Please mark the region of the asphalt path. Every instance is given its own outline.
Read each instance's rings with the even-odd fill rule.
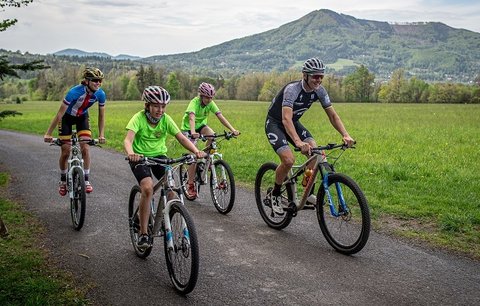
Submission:
[[[0,130],[0,170],[10,172],[13,180],[10,189],[14,196],[46,225],[45,246],[50,250],[52,259],[59,267],[73,273],[80,286],[91,286],[87,297],[96,305],[242,305],[480,305],[480,265],[478,261],[407,243],[372,231],[368,244],[362,251],[352,256],[341,255],[331,248],[321,234],[314,211],[301,211],[286,229],[279,231],[269,228],[259,216],[252,190],[237,188],[235,207],[226,217],[217,212],[204,188],[200,200],[185,203],[195,222],[200,248],[200,270],[196,289],[186,297],[177,294],[171,285],[165,262],[162,242],[157,240],[152,253],[146,260],[138,258],[133,251],[128,231],[127,210],[128,195],[135,181],[123,154],[95,147],[91,147],[92,159],[91,180],[95,191],[87,197],[87,213],[83,229],[77,233],[71,226],[68,199],[57,193],[59,148],[44,143],[42,137]]]

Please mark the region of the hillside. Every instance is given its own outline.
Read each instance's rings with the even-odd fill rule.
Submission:
[[[328,72],[343,75],[354,70],[353,65],[345,66],[336,63],[351,62],[355,65],[363,64],[380,78],[387,78],[392,71],[398,68],[405,68],[408,72],[425,80],[445,80],[449,77],[464,82],[473,79],[480,69],[480,33],[459,29],[455,29],[441,23],[432,22],[409,24],[390,24],[385,22],[357,19],[353,17],[328,10],[318,10],[276,29],[243,38],[233,40],[195,52],[146,58],[144,61],[183,69],[194,70],[200,67],[206,70],[213,70],[221,72],[268,71],[276,70],[283,71],[293,67],[299,67],[303,60],[316,55],[328,64]]]
[[[127,55],[112,56],[105,53],[66,49],[47,56],[35,56],[36,60],[43,57],[53,67],[59,62],[66,62],[98,64],[103,67],[129,67],[134,69],[142,65],[162,66],[169,70],[180,70],[202,75],[215,75],[220,74],[225,77],[256,71],[285,71],[292,68],[298,69],[306,58],[317,56],[327,64],[327,72],[342,76],[351,73],[357,65],[363,64],[376,76],[377,80],[387,79],[395,69],[403,68],[411,75],[426,81],[440,81],[471,82],[480,72],[480,33],[450,27],[442,23],[430,22],[399,24],[359,19],[346,15],[323,9],[312,12],[301,18],[269,31],[233,40],[194,52],[143,58]],[[20,54],[9,53],[9,57],[16,57]]]

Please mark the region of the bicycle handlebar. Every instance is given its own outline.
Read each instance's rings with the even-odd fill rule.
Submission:
[[[96,146],[101,147],[99,144],[99,140],[97,139],[78,139],[78,142],[84,142],[91,146]],[[54,145],[61,146],[65,143],[60,139],[58,138],[54,138],[53,138],[51,143],[50,141],[50,145]]]
[[[326,150],[332,150],[337,148],[341,148],[343,150],[349,149],[353,149],[355,148],[354,146],[350,147],[348,147],[345,143],[339,144],[333,143],[329,143],[328,145],[316,147],[311,149],[312,154],[321,154],[321,151]],[[295,146],[294,151],[301,151],[301,149]],[[356,141],[353,143],[356,144]]]
[[[139,163],[141,163],[147,166],[164,165],[170,165],[180,163],[189,163],[187,164],[193,163],[196,161],[196,157],[194,155],[186,154],[181,157],[177,158],[167,158],[165,159],[161,158],[145,157],[141,157],[139,161]],[[128,157],[125,157],[125,160],[128,160]]]
[[[205,141],[209,138],[213,138],[214,139],[223,137],[227,140],[232,139],[230,138],[234,138],[238,137],[231,132],[224,131],[224,133],[222,134],[204,135],[200,134],[199,139],[203,140],[201,141]]]

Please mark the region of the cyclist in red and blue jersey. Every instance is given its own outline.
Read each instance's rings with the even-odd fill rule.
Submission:
[[[84,80],[79,84],[70,89],[63,100],[57,113],[52,120],[50,125],[44,137],[44,142],[49,142],[53,141],[52,132],[58,124],[58,134],[63,143],[61,147],[61,153],[59,161],[60,171],[59,193],[63,196],[67,194],[66,181],[67,163],[70,152],[70,141],[72,133],[72,128],[75,124],[79,139],[87,140],[92,138],[92,134],[90,129],[88,109],[98,102],[99,111],[98,112],[99,143],[105,143],[104,129],[106,94],[100,87],[105,76],[100,69],[88,67],[84,70],[83,75]],[[90,166],[90,161],[89,146],[82,142],[81,145],[82,157],[84,161],[84,165],[86,192],[91,193],[93,188],[89,180]]]
[[[332,126],[342,135],[344,143],[349,146],[353,145],[354,141],[345,128],[339,116],[334,109],[326,90],[321,84],[325,73],[325,65],[317,58],[310,58],[304,62],[302,69],[303,76],[302,80],[291,82],[284,86],[273,100],[269,108],[266,120],[265,129],[266,134],[271,145],[280,158],[281,162],[276,171],[275,184],[271,195],[272,199],[272,210],[279,215],[283,215],[284,213],[280,195],[280,188],[282,183],[295,162],[295,158],[292,151],[289,146],[289,143],[300,149],[303,154],[308,156],[312,147],[318,147],[311,134],[299,121],[305,112],[311,107],[314,102],[318,100],[326,113]]]

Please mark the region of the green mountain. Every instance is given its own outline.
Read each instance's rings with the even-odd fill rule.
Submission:
[[[19,63],[27,58],[36,59],[43,59],[54,68],[68,62],[102,66],[107,72],[111,69],[137,69],[140,65],[166,68],[167,71],[178,70],[206,76],[221,75],[227,78],[239,74],[262,71],[268,72],[275,71],[283,72],[289,69],[299,70],[304,60],[310,57],[317,56],[327,64],[327,73],[344,76],[354,71],[355,67],[363,64],[376,76],[377,80],[387,79],[395,69],[402,68],[411,76],[416,76],[425,81],[450,81],[467,83],[474,80],[480,73],[480,33],[450,27],[442,23],[432,22],[392,24],[385,22],[357,19],[353,17],[323,9],[314,11],[299,19],[265,32],[230,41],[194,52],[141,58],[128,55],[111,56],[105,53],[68,49],[44,56],[38,55],[24,55],[0,49],[0,54],[6,53],[10,59],[18,58]]]
[[[461,82],[467,82],[473,80],[480,70],[480,33],[450,27],[442,23],[430,22],[397,24],[368,20],[357,19],[353,17],[323,9],[314,11],[299,19],[269,31],[230,41],[195,52],[144,58],[143,62],[162,65],[168,68],[196,71],[215,71],[222,74],[227,74],[255,71],[283,71],[293,68],[298,69],[306,58],[317,56],[327,64],[328,72],[343,75],[352,72],[357,65],[363,64],[379,78],[387,78],[395,69],[404,68],[406,72],[427,81],[445,81],[450,79]]]

